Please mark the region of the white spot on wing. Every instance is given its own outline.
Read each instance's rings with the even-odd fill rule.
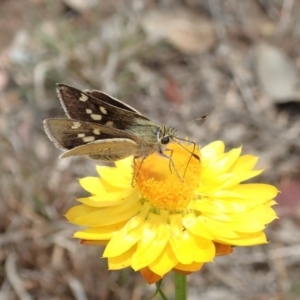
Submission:
[[[92,110],[90,109],[86,109],[86,113],[91,114],[92,114]]]
[[[81,126],[80,122],[73,122],[73,126],[71,126],[71,129],[77,129]]]
[[[102,118],[102,116],[98,114],[91,114],[91,118],[94,120],[101,120]]]
[[[99,129],[94,129],[93,132],[95,135],[100,135],[101,133]]]
[[[85,102],[89,99],[88,98],[86,95],[82,94],[81,95],[79,98],[80,101]]]
[[[86,136],[88,137],[84,137],[82,138],[83,142],[91,142],[95,140],[95,137],[93,136]]]
[[[99,106],[100,111],[104,114],[107,114],[107,111],[105,107],[101,106]]]
[[[85,137],[85,134],[84,133],[81,133],[77,135],[79,137],[77,138],[81,138]]]
[[[113,124],[113,121],[108,121],[108,123],[107,121],[105,125],[109,126],[113,126],[114,122]]]

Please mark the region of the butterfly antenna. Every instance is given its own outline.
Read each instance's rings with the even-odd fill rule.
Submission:
[[[193,121],[200,121],[204,120],[209,116],[205,115],[200,117],[199,117],[183,121],[182,121],[177,124],[181,124]]]

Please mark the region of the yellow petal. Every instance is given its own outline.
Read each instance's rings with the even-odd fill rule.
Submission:
[[[212,261],[215,254],[215,248],[213,243],[209,240],[200,238],[201,237],[196,237],[189,232],[184,231],[181,238],[179,240],[173,237],[169,240],[173,251],[176,257],[180,263],[185,264],[190,264],[194,262],[205,262]]]
[[[182,222],[185,228],[193,234],[193,235],[201,237],[207,239],[211,240],[214,238],[213,237],[205,225],[199,221],[197,217],[192,213],[189,213],[183,217]]]
[[[180,214],[171,214],[169,217],[170,229],[172,233],[172,236],[178,239],[182,238],[182,223],[183,225],[182,219],[182,215]]]
[[[241,172],[250,171],[254,168],[257,163],[258,159],[259,158],[251,155],[244,155],[239,157],[234,165],[233,164],[232,171],[234,171],[236,173]]]
[[[275,197],[278,193],[278,189],[272,185],[256,183],[251,183],[247,184],[242,184],[237,186],[232,189],[232,191],[240,195],[241,197],[246,198],[250,198],[254,201],[258,198],[264,200],[271,199]],[[264,202],[260,202],[258,203],[262,203]]]
[[[134,198],[130,199],[130,198],[120,205],[116,207],[100,208],[92,208],[87,206],[81,205],[73,207],[65,216],[75,224],[85,226],[90,226],[94,227],[105,226],[121,222],[128,220],[137,214],[141,208],[142,204]]]
[[[121,192],[124,190],[113,186],[106,182],[102,179],[98,177],[94,177],[90,176],[78,180],[83,189],[94,195],[101,194],[105,195],[106,193]]]
[[[231,239],[238,238],[238,237],[237,233],[230,229],[225,226],[224,227],[224,223],[219,221],[213,220],[213,219],[206,216],[199,216],[198,218],[201,223],[203,223],[203,225],[207,227],[207,228],[210,232],[215,238],[216,239],[222,238]]]
[[[128,267],[131,265],[131,260],[132,256],[136,249],[136,247],[133,247],[128,250],[120,255],[120,256],[108,258],[108,262],[109,270],[117,270]]]
[[[118,171],[119,172],[128,176],[131,177],[130,175],[133,169],[134,162],[134,158],[135,157],[131,156],[124,159],[116,161],[115,164]],[[132,179],[130,178],[129,178],[130,180]]]
[[[130,219],[124,227],[118,232],[113,236],[106,248],[103,255],[105,257],[112,257],[121,255],[125,251],[129,249],[134,245],[141,239],[145,221],[150,209],[150,205],[144,204],[141,209],[138,215]],[[122,247],[119,246],[122,245]]]
[[[263,244],[267,243],[266,236],[264,233],[265,232],[260,232],[256,233],[237,233],[237,234],[239,238],[233,239],[219,238],[216,241],[222,242],[230,244],[234,246],[250,246]]]
[[[137,243],[141,238],[141,236],[143,231],[143,227],[144,226],[140,225],[139,226],[133,229],[129,232],[125,234],[124,233],[124,229],[123,229],[113,236],[112,238],[107,245],[103,254],[103,257],[111,258],[116,257],[121,255],[137,244]]]
[[[82,215],[86,215],[94,212],[98,210],[93,207],[91,207],[83,205],[77,205],[68,210],[68,211],[65,215],[65,216],[69,222],[75,223],[75,221],[76,219],[81,217]]]
[[[190,264],[183,264],[179,263],[175,266],[174,271],[178,271],[182,274],[183,273],[179,271],[191,272],[190,273],[199,271],[202,268],[203,264],[203,263],[194,262]]]
[[[78,238],[88,240],[108,240],[112,238],[115,233],[116,233],[123,228],[126,223],[125,222],[121,222],[121,223],[110,225],[108,226],[94,227],[79,231],[77,231],[74,235],[75,238]]]
[[[134,194],[131,191],[127,193],[110,193],[108,194],[104,197],[99,195],[81,198],[76,199],[83,204],[97,208],[104,207],[112,206],[116,206],[122,204],[122,202],[126,201],[126,197],[130,197]]]
[[[162,277],[174,268],[174,267],[178,262],[178,261],[172,250],[172,249],[169,243],[168,243],[165,248],[161,253],[149,266],[150,269],[155,273],[161,276]]]
[[[215,169],[217,173],[226,172],[230,169],[237,160],[239,157],[241,152],[241,148],[235,148],[237,149],[233,149],[224,155],[221,156],[220,159],[214,162],[214,171]]]
[[[215,199],[217,200],[213,202],[211,201],[200,201],[202,200],[197,201],[193,201],[191,204],[191,208],[192,208],[198,211],[203,214],[203,213],[208,214],[219,214],[221,215],[225,213],[227,214],[236,213],[241,213],[246,211],[249,210],[248,203],[245,201],[239,201],[239,203],[237,199],[235,199],[232,201],[224,201]]]
[[[147,221],[143,229],[142,237],[138,245],[137,250],[134,254],[132,260],[132,266],[134,270],[139,270],[147,266],[153,262],[161,253],[167,244],[171,234],[169,228],[165,219],[160,215],[150,213],[148,216]]]
[[[106,166],[97,166],[96,168],[99,175],[105,181],[111,185],[117,188],[125,189],[132,188],[132,182],[133,170],[131,170],[132,173],[128,175],[128,174],[121,172],[116,172],[116,168],[114,168]]]
[[[201,155],[206,159],[215,158],[215,157],[224,153],[225,146],[223,142],[221,141],[216,141],[207,145],[202,148],[201,149]]]
[[[236,173],[228,173],[217,175],[211,174],[207,175],[206,174],[207,178],[202,178],[201,186],[199,186],[198,190],[198,194],[202,195],[205,194],[214,193],[215,191],[219,191],[225,189],[232,189],[237,186],[240,182],[247,180],[254,177],[258,175],[263,171],[261,170],[256,170],[252,171]]]

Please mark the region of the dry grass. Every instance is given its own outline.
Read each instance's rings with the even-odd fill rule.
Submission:
[[[62,82],[82,88],[100,89],[121,99],[158,122],[173,125],[178,122],[208,114],[209,118],[204,123],[188,122],[178,126],[181,136],[190,136],[202,145],[217,139],[224,140],[229,148],[243,145],[244,152],[261,156],[259,167],[267,168],[260,180],[282,187],[285,191],[279,200],[282,205],[278,210],[281,218],[267,229],[270,245],[236,250],[233,255],[218,258],[216,264],[207,264],[203,270],[189,277],[190,299],[229,299],[300,299],[299,285],[300,237],[298,226],[300,217],[299,199],[300,107],[297,97],[279,104],[265,92],[255,71],[255,48],[262,42],[271,44],[290,57],[293,65],[299,65],[300,34],[298,17],[300,2],[291,0],[279,1],[134,1],[102,1],[84,9],[71,7],[76,1],[25,0],[21,3],[7,0],[1,2],[0,21],[0,257],[0,299],[149,299],[155,289],[146,285],[139,275],[130,270],[109,273],[105,261],[100,259],[102,249],[83,246],[70,238],[75,228],[65,221],[63,215],[75,202],[74,198],[83,195],[76,178],[95,174],[94,161],[82,159],[58,160],[59,153],[48,140],[42,128],[42,120],[47,117],[64,116],[55,92],[55,82]],[[174,25],[168,13],[172,9],[186,9],[185,14],[202,22],[189,29],[191,37],[176,30],[168,40],[159,40],[157,32]],[[166,277],[164,289],[172,298],[171,277]],[[154,21],[152,11],[159,18]]]

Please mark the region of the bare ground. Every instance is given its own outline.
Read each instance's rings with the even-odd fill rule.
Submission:
[[[100,89],[122,100],[157,122],[172,125],[204,115],[210,115],[206,121],[181,123],[177,127],[182,137],[188,136],[202,145],[218,139],[225,141],[228,148],[243,146],[243,152],[260,156],[259,167],[266,170],[258,180],[276,185],[282,192],[278,198],[279,205],[276,209],[281,218],[266,229],[270,244],[251,248],[236,248],[232,255],[216,259],[216,263],[207,264],[202,271],[189,276],[189,299],[221,300],[226,299],[300,299],[299,273],[300,251],[300,195],[300,102],[299,83],[300,25],[299,21],[300,1],[287,0],[281,1],[203,1],[188,0],[178,1],[82,1],[70,0],[60,1],[32,0],[14,1],[2,0],[0,4],[0,230],[0,299],[150,299],[155,287],[146,285],[139,274],[129,270],[117,272],[107,271],[106,261],[100,259],[102,249],[84,246],[70,237],[76,228],[65,221],[63,215],[83,193],[78,184],[77,178],[95,174],[94,161],[85,159],[58,159],[59,153],[46,137],[42,127],[43,118],[64,115],[55,92],[55,82],[62,82],[82,88]],[[172,274],[164,281],[164,289],[171,299],[173,293]]]

